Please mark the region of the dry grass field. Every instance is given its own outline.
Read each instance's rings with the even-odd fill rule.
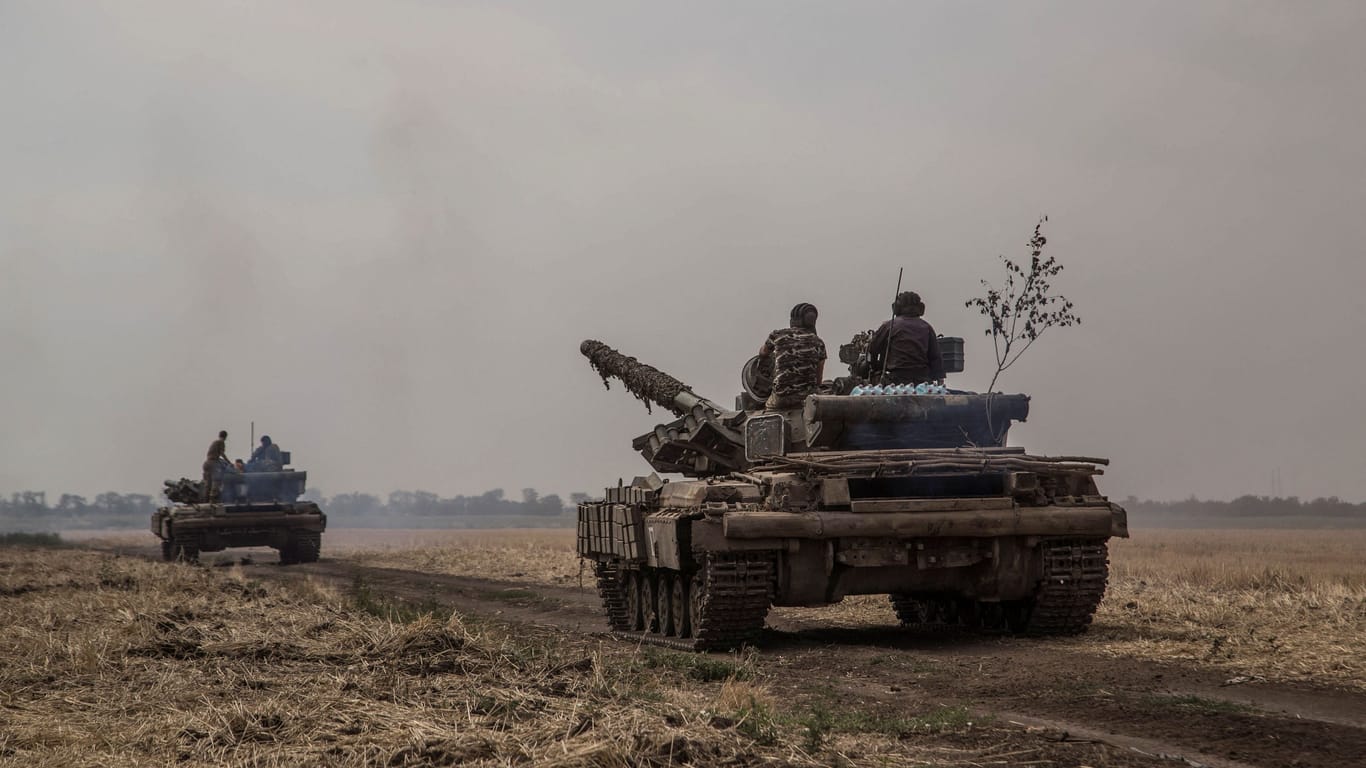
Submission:
[[[840,712],[783,710],[754,673],[753,658],[674,653],[405,607],[359,587],[345,595],[304,578],[267,586],[248,577],[240,567],[197,567],[94,551],[0,546],[0,765],[57,767],[179,765],[277,766],[468,766],[877,765],[1003,766],[1058,750],[1088,766],[1129,766],[1137,763],[1103,744],[1055,746],[1008,727],[977,722],[962,708],[927,707],[921,715],[892,717]]]
[[[1138,531],[1134,539],[1112,542],[1112,584],[1091,633],[1053,640],[989,640],[962,658],[880,650],[876,641],[837,655],[811,644],[767,654],[701,655],[644,648],[556,625],[531,626],[538,610],[497,603],[476,616],[398,598],[363,580],[327,580],[304,569],[276,569],[269,549],[206,555],[204,568],[154,561],[149,533],[109,533],[84,538],[105,550],[0,548],[0,766],[426,766],[919,765],[932,766],[1085,765],[1095,768],[1152,765],[1152,758],[1099,741],[1052,741],[989,708],[1037,707],[1039,689],[1083,698],[1060,702],[1062,716],[1115,718],[1115,726],[1199,745],[1228,732],[1232,756],[1272,722],[1238,703],[1149,691],[1129,677],[1122,692],[1071,691],[1059,673],[1086,658],[1093,673],[1135,668],[1134,660],[1170,661],[1215,677],[1313,684],[1331,701],[1366,689],[1362,630],[1366,625],[1366,577],[1359,557],[1366,531]],[[554,586],[593,589],[574,554],[571,530],[448,531],[333,530],[325,536],[324,558],[359,574],[372,567]],[[828,609],[774,609],[775,626],[853,627],[877,639],[895,621],[885,599],[870,595]],[[1282,764],[1309,744],[1325,744],[1313,765],[1329,765],[1342,750],[1356,751],[1356,731],[1281,719],[1269,764]],[[1033,675],[1008,683],[1002,672],[1014,659],[1031,660]],[[958,680],[956,669],[980,670],[984,659],[997,667],[979,680]]]
[[[578,585],[581,573],[581,562],[575,552],[575,532],[564,529],[517,529],[519,530],[401,531],[376,532],[378,536],[354,530],[340,532],[334,541],[328,533],[328,550],[340,552],[359,564],[382,567],[423,569],[427,571],[535,584]],[[582,569],[583,584],[593,585],[591,568]]]
[[[1309,680],[1366,690],[1366,537],[1366,531],[1284,530],[1137,530],[1132,539],[1111,541],[1111,584],[1090,634],[1064,642],[1106,653],[1159,660],[1178,660],[1228,669],[1229,675],[1276,680]],[[330,551],[339,548],[364,564],[534,583],[577,584],[581,575],[571,530],[384,532],[380,541],[367,532],[328,533]],[[884,597],[856,597],[827,609],[775,609],[774,613],[837,626],[877,626],[895,621]]]
[[[1366,690],[1366,544],[1366,531],[1225,530],[1217,531],[1137,531],[1133,539],[1112,542],[1112,580],[1092,633],[1073,642],[1091,642],[1110,653],[1149,658],[1174,659],[1226,668],[1234,675],[1281,680],[1319,681]]]

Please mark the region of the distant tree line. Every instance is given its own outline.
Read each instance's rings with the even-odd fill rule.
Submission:
[[[573,515],[573,507],[567,506],[560,496],[553,494],[541,495],[535,488],[523,488],[520,500],[506,498],[504,489],[495,489],[476,496],[458,495],[447,499],[426,491],[394,491],[385,499],[362,493],[347,493],[319,499],[330,519],[342,525],[360,527],[487,527],[491,524],[500,525],[520,524],[549,525],[558,522],[568,524]],[[575,504],[588,498],[587,494],[571,494],[571,502]]]
[[[541,495],[535,488],[523,488],[520,500],[508,499],[502,489],[495,489],[476,496],[455,496],[447,499],[426,491],[394,491],[385,499],[362,493],[346,493],[324,498],[317,490],[310,490],[304,497],[321,503],[333,524],[350,527],[537,527],[572,524],[574,510],[555,494]],[[53,503],[44,491],[13,492],[8,499],[0,497],[0,531],[39,531],[132,528],[146,527],[157,507],[170,503],[163,497],[140,494],[101,493],[91,501],[79,495],[63,494]],[[575,504],[588,498],[587,494],[571,494],[571,502]]]
[[[549,527],[573,525],[575,505],[591,498],[585,493],[572,493],[568,504],[557,494],[542,495],[533,488],[523,488],[519,499],[508,499],[501,488],[477,495],[443,498],[427,491],[394,491],[385,499],[365,493],[346,493],[325,497],[313,489],[304,497],[320,502],[333,524],[345,527],[401,527],[424,528],[472,527]],[[1311,499],[1245,495],[1227,502],[1190,499],[1178,501],[1144,501],[1132,496],[1119,502],[1127,509],[1132,527],[1366,527],[1366,503],[1352,503],[1333,497]],[[22,491],[0,498],[0,532],[133,528],[145,527],[156,508],[167,503],[164,498],[145,494],[102,493],[92,498],[63,493],[53,501],[42,491]]]
[[[89,500],[81,495],[61,494],[53,504],[43,491],[13,492],[7,500],[0,496],[0,531],[38,531],[138,527],[147,526],[154,511],[165,500],[145,494],[122,494],[111,492],[102,493]]]
[[[1191,498],[1179,501],[1144,501],[1131,496],[1120,502],[1127,512],[1131,526],[1166,527],[1239,527],[1297,527],[1302,523],[1307,527],[1366,527],[1366,503],[1351,503],[1335,497],[1321,497],[1306,501],[1296,497],[1277,497],[1246,495],[1228,501],[1213,501]]]

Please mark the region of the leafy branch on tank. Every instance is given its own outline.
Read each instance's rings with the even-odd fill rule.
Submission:
[[[964,306],[977,309],[991,324],[984,334],[992,338],[997,368],[986,391],[992,392],[1000,375],[1017,361],[1048,328],[1080,325],[1081,319],[1074,311],[1072,302],[1063,296],[1052,294],[1053,281],[1064,269],[1055,256],[1044,257],[1042,252],[1048,240],[1040,228],[1049,219],[1045,214],[1037,223],[1029,243],[1030,259],[1027,268],[1003,255],[998,256],[1006,268],[1006,277],[1003,287],[998,289],[986,280],[980,281],[987,294],[968,300]]]

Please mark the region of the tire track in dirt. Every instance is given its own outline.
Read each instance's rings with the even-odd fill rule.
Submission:
[[[926,706],[955,705],[1042,733],[1042,737],[1103,742],[1151,756],[1210,766],[1291,766],[1338,768],[1366,756],[1366,695],[1351,691],[1282,683],[1252,683],[1232,689],[1224,685],[1225,673],[1190,666],[1095,655],[1044,639],[987,638],[955,633],[913,633],[890,626],[854,629],[831,628],[789,617],[776,608],[761,642],[757,665],[781,696],[799,701],[816,697],[865,709],[870,701],[894,710],[923,711]],[[607,636],[596,593],[586,580],[583,589],[355,565],[340,558],[285,569],[268,562],[244,566],[253,575],[277,580],[311,576],[345,591],[360,579],[370,589],[411,603],[443,605],[474,614],[595,636]]]

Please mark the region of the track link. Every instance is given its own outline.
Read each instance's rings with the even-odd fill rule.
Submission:
[[[682,574],[645,567],[639,570],[645,577],[654,578],[666,573],[676,578],[688,578],[688,588],[684,593],[692,629],[687,637],[631,629],[633,608],[629,603],[625,580],[631,572],[614,562],[600,563],[597,568],[599,590],[613,635],[636,642],[685,651],[731,650],[753,641],[762,630],[773,596],[776,572],[774,552],[747,552],[743,553],[711,553],[703,556],[696,572]]]
[[[597,579],[597,588],[607,614],[609,625],[613,631],[629,631],[630,623],[623,580],[624,575],[617,561],[595,562],[595,575]]]
[[[1062,635],[1077,634],[1086,630],[1104,594],[1108,579],[1108,548],[1104,539],[1098,540],[1069,540],[1047,541],[1041,544],[1043,563],[1043,577],[1023,631],[1031,635]]]

